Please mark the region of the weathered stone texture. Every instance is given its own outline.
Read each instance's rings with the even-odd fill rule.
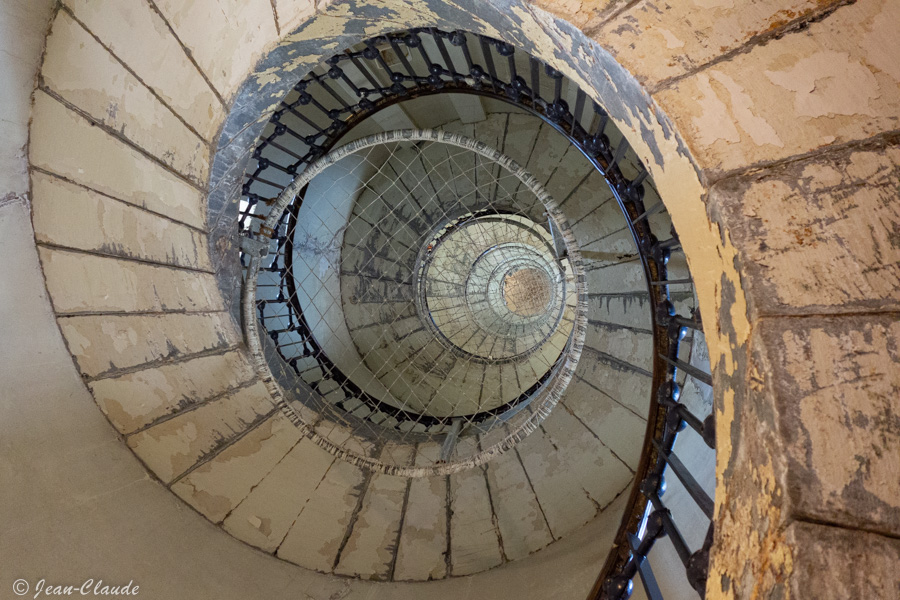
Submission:
[[[627,4],[627,0],[535,0],[534,4],[583,29],[589,29],[595,26],[614,11],[621,8]]]
[[[158,360],[171,359],[185,355],[230,347],[238,343],[239,337],[228,315],[224,313],[196,314],[176,314],[160,315],[95,315],[66,317],[60,320],[60,327],[78,367],[84,376],[94,377]]]
[[[713,174],[809,152],[826,145],[857,140],[900,127],[900,116],[895,109],[900,101],[900,49],[896,43],[900,21],[900,5],[892,0],[863,0],[841,7],[824,21],[812,24],[806,32],[789,35],[702,70],[654,96],[664,110],[673,115],[701,167]]]
[[[274,5],[277,17],[278,25],[283,35],[289,33],[311,16],[316,7],[316,0],[274,0]]]
[[[78,313],[187,311],[191,312],[224,310],[214,275],[132,261],[41,247],[40,256],[50,294],[58,314]]]
[[[180,39],[190,50],[197,63],[221,95],[227,98],[235,91],[261,56],[263,48],[277,39],[275,17],[270,0],[195,0],[188,2],[177,0],[156,0],[156,5],[172,27]],[[208,36],[209,27],[218,32],[219,36]]]
[[[44,169],[108,195],[199,228],[204,226],[203,196],[199,190],[122,142],[96,127],[43,92],[36,92],[29,152],[32,165]]]
[[[157,420],[245,384],[255,376],[255,372],[244,354],[237,349],[225,353],[200,357],[92,382],[89,386],[97,403],[119,432],[127,434],[146,426]]]
[[[787,527],[786,542],[791,548],[790,598],[887,599],[900,597],[900,573],[897,568],[900,563],[900,540],[869,533],[853,531],[811,523],[796,522]]]
[[[44,85],[67,101],[89,114],[96,121],[114,130],[164,163],[198,183],[204,183],[207,177],[209,149],[205,141],[185,126],[168,107],[162,104],[140,80],[133,75],[65,11],[59,11],[47,43],[46,58],[41,73]]]
[[[309,500],[304,504],[277,552],[277,556],[293,563],[323,572],[331,572],[362,494],[368,481],[366,474],[358,468],[342,460],[335,460]]]
[[[419,580],[440,579],[447,575],[447,532],[448,524],[447,501],[447,476],[419,478],[411,480],[407,505],[398,547],[394,571],[394,580]],[[440,445],[433,443],[419,445],[417,465],[423,465],[438,459],[440,455]]]
[[[178,414],[174,417],[128,437],[127,443],[152,471],[166,483],[183,473],[204,457],[215,451],[246,430],[274,409],[274,405],[261,382],[201,405],[195,409]]]
[[[568,386],[566,395],[556,410],[568,410],[596,435],[604,444],[632,470],[636,469],[642,452],[642,444],[646,428],[646,415],[640,415],[577,377]]]
[[[711,562],[709,598],[733,598],[785,594],[785,587],[795,584],[791,576],[793,556],[809,548],[795,545],[788,537],[788,526],[794,520],[810,520],[846,528],[850,535],[861,536],[860,528],[896,536],[900,528],[900,505],[897,501],[897,474],[900,470],[900,427],[897,403],[900,393],[897,364],[900,359],[900,322],[895,315],[761,319],[755,327],[745,383],[734,380],[718,402],[735,407],[730,430],[719,429],[717,449],[729,448],[729,455],[719,460],[715,549]],[[730,383],[718,372],[717,384]],[[857,593],[842,597],[867,597]]]
[[[504,555],[509,560],[516,560],[538,550],[554,541],[540,505],[517,455],[515,452],[507,452],[489,462],[485,468],[499,530],[503,541]]]
[[[154,11],[149,2],[142,0],[66,0],[66,6],[70,7],[76,18],[83,22],[91,33],[96,36],[144,82],[209,142],[215,137],[224,109],[201,74],[192,63],[164,20]],[[216,36],[206,36],[212,40]]]
[[[32,176],[33,222],[37,241],[59,246],[158,263],[209,270],[210,265],[205,235],[194,229],[126,203],[40,172],[33,172]]]
[[[738,2],[727,0],[642,0],[631,5],[591,35],[608,50],[634,75],[645,85],[652,88],[669,78],[677,77],[694,70],[726,53],[783,28],[790,23],[813,17],[835,5],[843,4],[845,0],[754,0]]]
[[[475,468],[455,474],[450,477],[451,509],[450,531],[451,556],[451,574],[456,576],[470,574],[497,566],[503,562],[499,533],[492,510],[485,477],[481,468]]]
[[[791,314],[896,309],[900,306],[900,202],[900,145],[856,151],[835,153],[785,165],[743,178],[724,181],[714,186],[710,198],[711,211],[720,215],[740,253],[745,286],[750,291],[751,305],[757,314]]]
[[[218,523],[244,499],[265,474],[269,473],[298,442],[301,436],[296,427],[279,412],[267,419],[206,462],[172,485],[172,490],[213,522]],[[254,389],[261,406],[272,403],[263,390]]]
[[[390,580],[406,502],[409,479],[385,474],[374,473],[364,496],[356,519],[338,563],[335,568],[335,573],[383,581]],[[406,464],[410,463],[414,446],[404,445],[393,448],[386,447],[381,454],[391,453],[391,462]]]
[[[784,323],[777,320],[762,320],[759,338],[766,348],[767,358],[760,376],[770,381],[772,408],[777,412],[785,459],[787,493],[793,515],[900,536],[900,500],[897,495],[900,470],[900,357],[900,314],[877,317],[811,318]]]
[[[336,459],[310,440],[304,438],[261,480],[230,514],[223,524],[224,528],[234,536],[268,552],[275,552],[283,540],[299,514],[332,464]]]

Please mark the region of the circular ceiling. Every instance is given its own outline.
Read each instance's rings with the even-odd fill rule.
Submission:
[[[451,472],[480,464],[515,444],[547,416],[570,380],[583,346],[586,290],[575,238],[552,198],[531,175],[509,158],[477,141],[437,131],[395,131],[358,140],[334,151],[312,164],[278,197],[260,233],[278,242],[273,256],[253,259],[244,303],[264,312],[271,301],[286,307],[282,320],[270,314],[263,320],[266,334],[258,348],[259,369],[287,363],[294,374],[290,387],[305,391],[282,401],[283,410],[316,441],[338,455],[383,471],[422,475]],[[408,466],[408,452],[374,458],[340,441],[313,431],[318,419],[335,423],[378,445],[389,440],[401,447],[435,439],[444,445],[440,458],[429,465]],[[250,340],[257,340],[255,314],[245,318]]]

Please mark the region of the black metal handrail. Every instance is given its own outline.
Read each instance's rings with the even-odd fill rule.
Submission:
[[[246,173],[242,194],[246,203],[239,216],[241,230],[248,228],[251,219],[265,219],[266,207],[305,166],[334,147],[349,131],[382,109],[420,97],[443,93],[475,94],[505,101],[543,120],[570,141],[605,178],[625,217],[637,248],[650,299],[654,346],[652,384],[645,442],[635,481],[614,546],[590,595],[590,600],[628,598],[634,576],[639,575],[650,599],[662,598],[647,557],[657,539],[670,537],[691,585],[703,597],[712,531],[712,501],[673,450],[677,434],[686,426],[697,432],[711,449],[715,447],[712,416],[701,419],[680,402],[680,381],[689,376],[704,386],[712,385],[710,375],[684,357],[686,332],[691,332],[692,346],[703,334],[697,310],[676,311],[676,299],[692,295],[692,280],[684,274],[669,280],[667,266],[672,253],[683,253],[675,229],[661,230],[652,220],[653,215],[665,212],[648,172],[602,108],[560,72],[500,40],[468,32],[420,28],[372,38],[329,59],[301,79],[274,114],[252,157],[257,163]],[[320,349],[299,307],[291,304],[292,290],[280,289],[276,300],[259,300],[259,317],[265,328],[268,307],[277,302],[287,307],[291,330],[300,333],[304,357],[316,356],[323,377],[346,387],[350,397],[366,400],[368,395],[341,374]],[[667,471],[673,472],[709,521],[703,547],[691,553],[663,499]],[[302,192],[274,234],[273,262],[265,269],[282,274],[290,270],[291,239],[288,219],[296,220]],[[400,423],[404,412],[383,405],[382,409]],[[348,77],[349,64],[361,75],[362,80]],[[268,330],[277,346],[281,329]],[[384,52],[391,51],[397,63],[388,64]],[[274,155],[292,157],[292,162],[279,163]],[[293,139],[291,149],[280,139],[285,136]],[[390,83],[378,79],[381,72]]]

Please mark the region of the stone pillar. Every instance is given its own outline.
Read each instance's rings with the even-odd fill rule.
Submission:
[[[897,202],[897,183],[900,179],[900,150],[893,139],[879,139],[860,148],[835,151],[716,184],[711,193],[712,212],[731,232],[740,256],[744,287],[752,299],[752,335],[736,377],[717,376],[719,412],[728,433],[721,438],[716,536],[707,592],[709,598],[896,598],[900,593],[900,363],[900,206]]]

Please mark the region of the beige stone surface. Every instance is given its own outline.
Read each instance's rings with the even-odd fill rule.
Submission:
[[[192,314],[173,314],[164,315],[97,315],[68,317],[60,320],[60,326],[69,348],[82,374],[88,377],[111,374],[120,369],[134,367],[148,362],[175,358],[185,355],[230,347],[237,343],[239,337],[226,313]]]
[[[599,510],[604,510],[618,494],[631,485],[633,477],[632,471],[609,448],[596,434],[566,410],[554,410],[542,425],[561,461]]]
[[[569,470],[556,448],[547,435],[539,429],[520,442],[516,449],[529,476],[553,536],[558,539],[570,534],[596,515],[597,507],[577,480],[577,476]]]
[[[153,265],[132,261],[49,248],[40,248],[40,255],[49,291],[57,314],[117,312],[200,312],[223,310],[223,302],[213,274]]]
[[[274,0],[274,5],[277,17],[278,25],[282,34],[288,34],[307,19],[314,11],[316,7],[316,0]]]
[[[172,27],[180,39],[188,48],[200,67],[221,95],[226,98],[231,97],[251,69],[261,57],[263,50],[277,39],[275,19],[272,3],[268,0],[156,0],[156,5]],[[216,36],[210,36],[206,33],[210,28],[220,33]],[[198,27],[199,22],[205,26]]]
[[[278,557],[310,569],[328,573],[332,571],[351,519],[368,482],[368,476],[358,468],[344,461],[335,460],[310,499],[305,503],[277,552]]]
[[[504,453],[487,464],[485,468],[499,530],[503,541],[504,556],[509,560],[516,560],[536,551],[554,541],[539,503],[517,454],[513,451]]]
[[[367,488],[358,514],[334,572],[338,574],[383,581],[390,579],[405,509],[410,479],[378,473],[374,473]],[[397,448],[388,445],[381,455],[389,454],[391,463],[410,464],[414,447],[407,445]]]
[[[411,481],[405,516],[403,521],[394,570],[394,580],[417,580],[442,579],[447,574],[447,491],[448,477],[439,477],[418,478]],[[437,443],[419,445],[417,456],[417,465],[427,464],[440,458],[440,447]]]
[[[592,318],[588,323],[585,339],[585,346],[645,370],[652,371],[653,352],[653,337],[650,332],[624,328],[613,325],[608,325],[604,322],[595,322]]]
[[[683,75],[699,68],[726,53],[782,28],[789,23],[816,15],[824,9],[840,4],[842,0],[753,0],[738,2],[727,0],[687,0],[676,2],[653,0],[642,0],[631,5],[591,35],[612,52],[620,62],[646,86],[654,88],[666,79]]]
[[[225,111],[198,69],[190,61],[183,48],[166,23],[153,9],[150,3],[143,0],[67,0],[65,4],[72,10],[76,18],[84,23],[88,29],[142,80],[207,141],[213,140]]]
[[[740,251],[746,285],[752,290],[753,307],[759,315],[865,311],[900,308],[900,206],[897,202],[897,182],[900,177],[900,146],[879,146],[870,149],[831,154],[793,163],[744,178],[726,181],[714,186],[709,202],[734,232],[732,239]]]
[[[172,490],[213,522],[220,523],[238,505],[266,474],[270,472],[299,441],[301,436],[296,427],[277,411],[273,416],[267,419],[205,463],[171,486]],[[258,406],[272,407],[267,396]],[[262,398],[264,390],[255,389],[256,397]]]
[[[307,502],[336,458],[305,437],[266,475],[234,509],[223,522],[224,528],[234,536],[268,552],[275,552]]]
[[[604,21],[613,12],[622,8],[627,4],[627,0],[535,0],[534,5],[549,11],[563,19],[583,29],[589,29]]]
[[[65,11],[59,11],[47,41],[46,56],[41,73],[44,86],[87,113],[96,121],[116,131],[123,137],[198,184],[203,184],[208,174],[209,149],[205,141],[193,132],[137,78],[133,75],[90,34]]]
[[[98,191],[199,228],[204,226],[203,194],[199,190],[118,140],[99,129],[43,92],[37,92],[35,96],[34,116],[31,131],[30,157],[32,165],[54,173]]]
[[[582,380],[610,397],[638,415],[646,415],[649,408],[651,378],[644,373],[634,371],[612,361],[608,357],[600,355],[590,348],[586,348],[577,368],[575,378]]]
[[[451,575],[456,576],[469,574],[495,567],[503,562],[500,537],[500,533],[493,515],[484,472],[481,468],[474,468],[450,476],[450,547]]]
[[[28,133],[32,102],[31,97],[35,84],[36,74],[41,61],[47,23],[51,16],[55,3],[50,0],[8,0],[0,9],[3,13],[0,22],[0,53],[4,58],[0,74],[0,106],[4,106],[3,117],[0,121],[0,137],[4,142],[0,147],[0,178],[3,182],[0,197],[5,198],[8,193],[23,196],[28,190],[28,161],[27,151]]]
[[[636,469],[641,455],[646,425],[646,414],[637,414],[629,407],[615,400],[601,390],[593,387],[583,380],[575,378],[570,384],[560,406],[554,410],[567,410],[580,420],[618,457],[632,469]]]
[[[790,321],[763,320],[760,334],[767,347],[769,375],[774,404],[780,416],[779,432],[785,443],[787,492],[794,513],[819,520],[898,535],[900,531],[900,502],[897,498],[897,484],[900,471],[900,429],[898,423],[900,402],[900,318],[894,314],[872,317],[814,318]]]
[[[240,386],[254,378],[255,372],[241,350],[232,350],[221,354],[204,356],[92,382],[89,386],[98,405],[119,433],[128,434],[157,420]]]
[[[900,592],[900,575],[896,568],[900,561],[900,540],[863,532],[856,532],[814,523],[795,522],[788,526],[785,539],[791,550],[791,569],[789,586],[791,597],[828,598],[893,598]]]
[[[32,173],[33,222],[37,241],[55,245],[162,264],[168,264],[206,270],[210,269],[209,255],[206,249],[207,237],[197,230],[123,202],[38,171]]]
[[[900,5],[890,0],[862,0],[840,8],[824,21],[810,25],[807,31],[775,40],[705,69],[656,94],[655,98],[666,112],[673,115],[701,167],[715,173],[728,171],[809,152],[826,145],[857,140],[900,127],[900,116],[895,109],[900,102],[900,49],[894,44],[900,25]]]
[[[194,409],[178,413],[170,419],[158,423],[127,438],[128,445],[143,462],[165,483],[181,475],[200,460],[216,451],[235,437],[246,431],[263,417],[273,411],[274,407],[263,383],[257,383],[199,405]]]

